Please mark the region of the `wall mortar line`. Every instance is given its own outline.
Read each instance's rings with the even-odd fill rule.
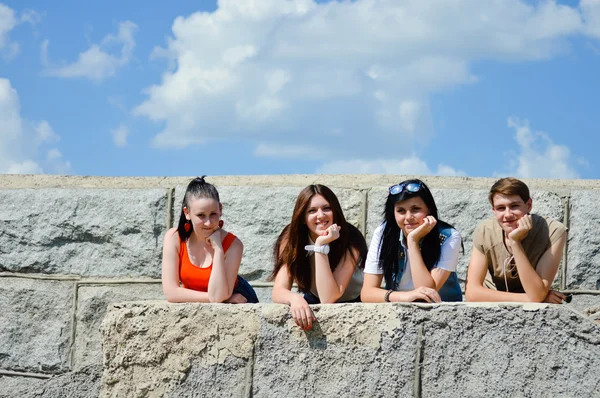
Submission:
[[[32,378],[45,379],[49,379],[55,376],[56,375],[34,373],[24,372],[5,370],[0,370],[0,376],[8,376],[25,377]]]
[[[366,239],[367,230],[368,212],[368,190],[366,189],[365,188],[363,198],[364,204],[362,207],[363,212],[362,213],[361,227],[361,231],[363,235]]]
[[[168,230],[173,227],[172,226],[174,221],[174,194],[175,188],[168,188],[167,191],[166,216],[165,222],[166,224],[166,230]]]
[[[81,280],[81,276],[76,275],[72,276],[60,275],[56,275],[48,274],[50,275],[38,274],[17,273],[7,272],[0,272],[0,278],[5,277],[10,277],[26,279],[46,280],[67,281],[77,281]]]
[[[421,323],[417,328],[417,334],[416,351],[414,367],[413,393],[414,398],[422,398],[422,373],[423,351],[423,326]]]
[[[567,283],[568,259],[568,234],[566,239],[562,257],[561,277],[560,284],[560,289],[565,291]],[[567,228],[567,232],[570,224],[570,196],[566,196],[563,202],[563,211],[564,216],[563,218],[564,224]]]
[[[79,287],[77,281],[74,284],[74,296],[72,309],[71,320],[72,320],[71,325],[71,332],[69,350],[68,354],[68,358],[69,370],[72,371],[73,369],[74,355],[76,344],[75,344],[77,321],[78,293]]]

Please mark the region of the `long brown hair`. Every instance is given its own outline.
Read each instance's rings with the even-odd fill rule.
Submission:
[[[293,281],[297,283],[299,291],[305,292],[310,289],[312,278],[309,259],[304,248],[309,242],[309,230],[305,222],[306,212],[310,204],[311,199],[316,195],[321,195],[328,202],[332,209],[334,223],[341,227],[339,238],[330,243],[330,251],[328,255],[331,271],[335,270],[345,254],[353,247],[359,254],[359,258],[352,258],[356,262],[361,261],[361,265],[366,257],[367,249],[366,242],[361,232],[354,226],[346,221],[341,206],[337,197],[327,186],[316,184],[304,188],[299,194],[293,211],[291,223],[286,226],[278,237],[273,249],[274,268],[269,280],[273,280],[283,265],[287,265],[289,273]]]

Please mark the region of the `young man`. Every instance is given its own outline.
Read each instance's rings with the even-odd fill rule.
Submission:
[[[557,272],[566,241],[566,228],[561,222],[531,213],[532,203],[527,185],[516,178],[504,178],[497,181],[490,190],[489,197],[495,219],[484,220],[476,229],[473,235],[473,250],[468,268],[466,288],[465,292],[467,301],[540,302],[561,303],[566,297],[559,292],[549,289]]]

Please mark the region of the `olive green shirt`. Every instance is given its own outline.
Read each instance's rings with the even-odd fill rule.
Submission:
[[[508,262],[512,255],[508,250],[504,242],[504,232],[496,219],[492,218],[484,221],[478,226],[473,234],[473,244],[475,248],[485,255],[490,276],[497,290],[519,293],[525,293],[522,285],[513,259]],[[543,255],[566,231],[566,227],[561,223],[553,219],[532,214],[532,228],[522,243],[523,248],[534,270]],[[508,290],[505,283],[505,269],[506,271],[506,280],[508,284]]]

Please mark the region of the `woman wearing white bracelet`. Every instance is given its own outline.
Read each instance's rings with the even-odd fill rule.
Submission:
[[[367,247],[364,237],[357,228],[346,222],[338,199],[327,186],[316,184],[307,187],[301,191],[297,199],[290,224],[285,227],[276,241],[274,249],[275,266],[271,277],[274,281],[272,296],[273,302],[290,305],[293,318],[298,326],[309,331],[315,318],[308,304],[360,301],[360,295],[363,279],[363,275],[360,266],[366,255]],[[300,294],[291,291],[293,281],[297,284]]]
[[[384,221],[375,231],[370,245],[364,272],[364,281],[361,297],[363,302],[398,302],[421,301],[425,302],[462,301],[462,294],[456,273],[456,267],[460,250],[462,246],[460,234],[450,225],[438,219],[437,207],[429,189],[422,181],[416,179],[405,181],[390,188],[384,211]],[[385,277],[385,289],[381,289],[381,282]]]

